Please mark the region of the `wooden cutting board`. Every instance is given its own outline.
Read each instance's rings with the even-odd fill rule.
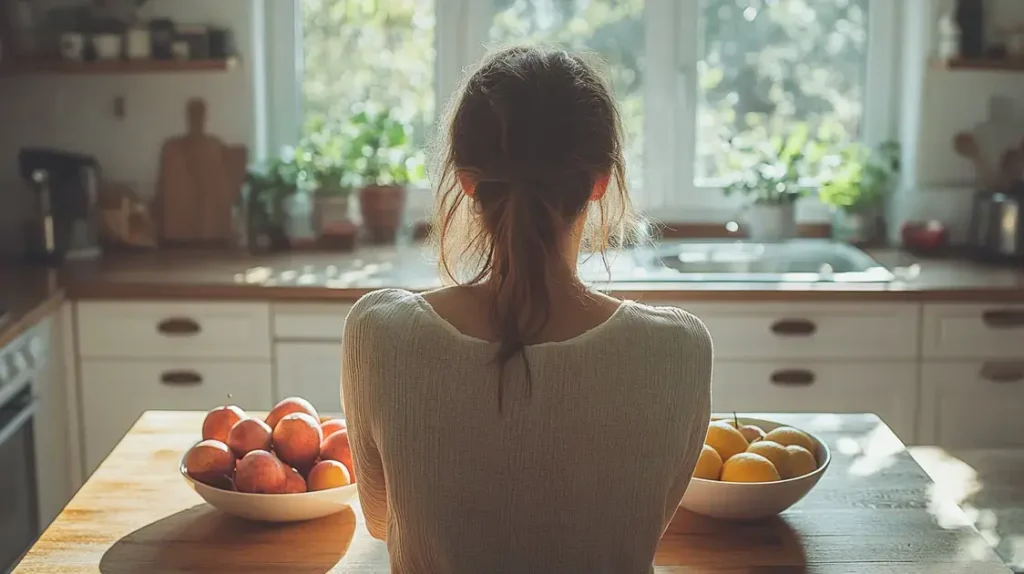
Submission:
[[[187,104],[188,129],[186,133],[167,140],[162,148],[157,196],[157,210],[162,245],[226,245],[232,242],[234,235],[232,208],[244,179],[247,150],[242,146],[228,146],[218,138],[206,132],[206,103],[200,99],[193,99]]]

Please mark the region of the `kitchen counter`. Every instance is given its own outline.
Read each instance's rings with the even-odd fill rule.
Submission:
[[[952,499],[937,496],[935,486],[889,429],[874,415],[795,415],[765,414],[756,416],[797,426],[814,432],[832,447],[833,462],[816,488],[794,508],[771,520],[744,524],[713,521],[680,510],[664,536],[656,553],[656,572],[724,573],[757,571],[930,574],[936,573],[1005,574],[1010,572]],[[260,525],[229,517],[204,504],[179,475],[178,464],[185,450],[197,440],[204,412],[146,412],[14,570],[16,574],[64,572],[141,573],[195,571],[226,573],[311,572],[389,572],[386,547],[367,534],[358,506],[328,518],[294,525]]]
[[[280,300],[354,300],[371,290],[386,287],[426,290],[440,286],[436,267],[422,247],[365,248],[351,254],[295,253],[255,256],[236,253],[174,252],[113,256],[99,262],[67,265],[64,276],[71,298],[237,299]],[[878,261],[891,268],[902,268],[903,279],[887,284],[849,283],[765,283],[629,282],[596,284],[618,296],[643,301],[697,300],[716,301],[985,301],[1024,302],[1024,270],[988,267],[957,260],[919,260],[892,249],[871,252]]]
[[[28,330],[59,307],[65,296],[62,280],[56,271],[42,268],[0,268],[0,308],[7,313],[0,320],[0,348]]]

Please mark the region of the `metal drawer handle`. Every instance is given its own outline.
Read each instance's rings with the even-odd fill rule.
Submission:
[[[816,377],[812,371],[804,369],[785,369],[776,371],[771,374],[770,380],[772,384],[780,386],[811,386],[815,381]]]
[[[984,379],[994,383],[1016,383],[1024,381],[1024,365],[1017,363],[987,363],[982,366],[980,376]]]
[[[199,323],[193,319],[178,317],[176,318],[170,318],[162,320],[157,326],[157,330],[162,334],[176,336],[189,336],[198,334],[201,330]]]
[[[775,322],[771,325],[771,331],[777,335],[788,336],[810,336],[816,332],[816,324],[812,321],[805,319],[782,319]]]
[[[160,380],[162,384],[173,386],[193,386],[200,385],[203,381],[201,374],[195,371],[189,370],[175,370],[162,372]]]
[[[982,320],[988,327],[999,329],[1024,327],[1024,310],[1017,310],[1003,309],[1001,310],[990,310],[982,312]]]

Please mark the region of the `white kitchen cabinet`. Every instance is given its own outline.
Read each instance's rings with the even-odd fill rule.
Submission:
[[[149,358],[216,359],[269,359],[272,354],[269,303],[200,302],[168,302],[162,301],[140,302],[84,301],[77,305],[80,356],[84,358],[100,358],[133,359],[141,357]]]
[[[272,369],[270,361],[145,360],[139,361],[86,359],[81,362],[80,377],[83,431],[85,436],[84,456],[87,475],[94,471],[145,410],[207,410],[223,404],[236,404],[244,409],[267,410],[273,406],[272,389]],[[201,432],[197,427],[195,432],[197,441]]]
[[[71,317],[62,308],[31,330],[29,344],[37,370],[33,390],[37,400],[34,430],[40,524],[44,529],[56,517],[71,498],[75,490],[73,466],[77,459],[73,460],[70,439],[73,432],[69,426],[67,385],[65,384],[63,322]]]
[[[272,306],[273,326],[273,336],[275,340],[338,341],[342,339],[346,318],[353,305],[349,303],[277,303]]]
[[[1024,305],[1018,304],[926,304],[923,311],[922,340],[922,354],[927,359],[1024,359]]]
[[[275,344],[275,377],[277,392],[276,401],[289,396],[300,396],[309,400],[320,413],[342,413],[340,388],[341,380],[341,342],[280,342]]]
[[[741,303],[711,304],[699,303],[694,305],[682,304],[678,306],[698,316],[707,326],[713,337],[716,360],[835,359],[869,358],[876,359],[915,359],[919,354],[920,305],[913,303],[772,303],[765,304]]]
[[[917,361],[832,361],[775,360],[771,361],[742,362],[715,361],[712,394],[713,410],[717,412],[858,413],[876,413],[906,444],[915,442],[915,420],[917,397],[918,365]]]
[[[936,445],[946,448],[970,448],[1024,446],[1024,419],[1021,415],[1024,404],[1024,361],[996,361],[975,360],[971,361],[926,361],[922,364],[921,379],[921,411],[919,434],[922,444]]]

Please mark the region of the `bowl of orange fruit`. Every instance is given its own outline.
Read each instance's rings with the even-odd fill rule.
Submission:
[[[202,438],[184,454],[180,464],[180,471],[188,484],[209,504],[226,513],[246,519],[267,522],[294,522],[324,517],[344,510],[357,495],[346,424],[344,420],[320,416],[309,402],[299,397],[291,397],[281,401],[264,417],[251,416],[238,407],[231,405],[215,408],[207,413],[202,426]]]
[[[811,433],[772,421],[733,415],[729,417],[715,417],[710,424],[692,479],[679,506],[693,513],[725,520],[754,520],[776,515],[796,504],[813,489],[829,466],[831,454],[826,444]]]

